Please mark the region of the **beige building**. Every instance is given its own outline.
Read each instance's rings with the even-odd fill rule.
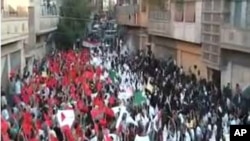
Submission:
[[[27,0],[3,0],[2,2],[1,17],[2,15],[1,28],[1,83],[3,88],[6,88],[10,72],[16,72],[20,71],[21,73],[26,63],[33,64],[33,60],[42,58],[45,55],[46,51],[54,46],[53,37],[51,33],[57,29],[58,15],[59,14],[58,9],[59,9],[55,1],[51,1],[48,5],[45,0],[35,0],[31,1]],[[33,69],[29,67],[30,71]]]
[[[225,5],[228,7],[221,7],[226,11],[232,11],[225,14],[224,19],[223,23],[220,29],[221,30],[220,35],[220,57],[221,55],[220,61],[221,83],[222,86],[230,82],[233,89],[236,85],[238,83],[242,89],[246,88],[246,87],[250,86],[250,1],[234,1],[228,2]]]
[[[148,32],[149,36],[149,41],[152,46],[152,50],[156,53],[158,57],[165,59],[171,57],[175,58],[179,66],[183,67],[185,72],[190,72],[190,70],[194,73],[198,75],[203,78],[207,78],[207,69],[203,62],[202,58],[201,41],[201,17],[202,1],[193,0],[175,1],[167,0],[164,5],[160,6],[150,7],[149,12]]]
[[[132,45],[130,46],[142,48],[146,46],[148,35],[147,37],[147,33],[146,29],[148,24],[148,5],[146,1],[147,0],[133,0],[125,1],[119,0],[117,1],[116,12],[117,20],[120,25],[122,25],[128,29],[130,36],[129,35]]]
[[[216,0],[207,0],[203,2],[202,15],[202,48],[203,60],[207,67],[210,78],[214,79],[218,81],[222,87],[228,83],[231,83],[232,88],[234,89],[237,82],[240,86],[242,88],[246,87],[250,85],[250,33],[250,1],[238,1]]]

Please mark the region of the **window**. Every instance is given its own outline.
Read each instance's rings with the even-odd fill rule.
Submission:
[[[216,11],[220,11],[221,9],[221,5],[222,7],[221,2],[223,1],[219,0],[214,0],[213,3],[213,10]]]
[[[246,15],[246,28],[249,29],[250,29],[250,1],[247,1]]]
[[[43,37],[40,36],[36,36],[36,42],[39,43],[41,42],[41,38]]]
[[[209,54],[208,53],[204,53],[203,56],[203,57],[205,60],[209,60]]]
[[[207,14],[207,13],[203,15],[204,21],[211,21],[211,14]]]
[[[184,10],[182,9],[184,9],[183,4],[183,2],[176,2],[175,5],[175,21],[179,22],[183,22],[183,14]]]
[[[212,55],[211,57],[211,61],[214,63],[218,63],[219,59],[217,55]]]
[[[1,10],[5,9],[4,8],[4,0],[1,0]]]
[[[217,53],[219,52],[218,47],[213,45],[210,47],[212,48],[212,52]]]
[[[185,3],[185,22],[195,22],[195,2],[191,1],[193,2],[189,2]]]
[[[212,1],[211,0],[207,0],[203,2],[203,7],[205,10],[206,11],[211,11],[212,7]]]
[[[211,40],[211,36],[206,34],[204,35],[203,36],[203,40],[206,41],[210,41]]]
[[[220,29],[219,25],[213,25],[212,27],[212,31],[216,33],[220,33]]]
[[[141,10],[142,12],[146,12],[146,2],[147,1],[143,0],[141,2]]]
[[[209,51],[210,49],[210,45],[208,44],[203,44],[203,48],[205,51]]]
[[[211,30],[211,25],[207,24],[205,24],[204,23],[203,28],[205,32],[210,32]]]
[[[215,43],[219,43],[220,39],[219,36],[215,35],[213,36],[212,37],[212,42]]]
[[[241,25],[241,19],[242,13],[241,15],[242,11],[241,13],[242,9],[242,2],[240,1],[235,1],[235,8],[234,12],[235,10],[234,15],[234,24],[236,27],[240,27]]]
[[[221,17],[220,14],[213,14],[213,22],[220,22],[221,21]]]

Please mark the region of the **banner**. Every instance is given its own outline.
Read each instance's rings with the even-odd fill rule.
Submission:
[[[95,48],[101,46],[101,42],[93,42],[87,41],[83,41],[82,44],[82,46],[89,48]]]
[[[58,111],[56,115],[56,116],[58,120],[58,122],[61,128],[62,127],[68,125],[70,127],[72,127],[73,123],[75,119],[75,114],[73,110],[58,110]]]
[[[153,93],[154,87],[150,84],[151,78],[149,78],[147,84],[146,85],[146,89],[151,93]]]
[[[134,94],[133,104],[136,105],[140,105],[144,103],[146,103],[146,97],[144,96],[142,91],[136,91]]]
[[[136,135],[135,140],[133,141],[150,141],[150,140],[149,136],[142,136]]]

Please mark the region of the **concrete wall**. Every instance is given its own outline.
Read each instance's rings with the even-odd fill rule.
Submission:
[[[235,88],[235,86],[238,82],[242,88],[246,87],[246,86],[250,85],[250,54],[233,51],[226,50],[222,50],[222,54],[221,75],[221,86],[228,84],[226,83],[231,83],[232,87]]]
[[[207,70],[206,66],[203,62],[202,60],[201,47],[199,44],[195,44],[184,42],[178,41],[177,44],[178,53],[177,54],[177,62],[178,66],[183,66],[183,70],[186,72],[189,72],[190,70],[198,76],[202,77],[203,78],[207,78]],[[198,75],[198,70],[200,71],[200,75]],[[195,64],[197,67],[197,69],[194,68]]]
[[[176,58],[177,56],[177,50],[176,46],[177,46],[176,40],[171,39],[167,38],[163,38],[158,36],[153,36],[152,39],[152,51],[157,59],[158,58],[159,58],[167,60],[170,57],[174,57],[172,58],[178,59]]]
[[[250,31],[248,30],[241,29],[239,28],[235,28],[234,26],[228,25],[223,25],[221,29],[221,39],[220,41],[223,47],[227,48],[229,44],[230,45],[234,47],[228,47],[231,48],[238,50],[246,51],[250,52]]]
[[[7,44],[13,42],[26,38],[27,38],[28,32],[28,19],[27,17],[19,18],[21,17],[17,17],[15,18],[3,18],[1,22],[1,45]]]

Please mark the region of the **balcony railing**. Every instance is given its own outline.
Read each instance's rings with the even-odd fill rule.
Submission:
[[[7,10],[5,8],[2,12],[1,10],[1,13],[2,18],[11,18],[24,17],[28,17],[28,8],[26,7],[17,7],[16,10],[13,9],[5,11]]]
[[[150,20],[148,24],[148,30],[149,34],[160,36],[171,37],[173,32],[173,28],[170,27],[172,27],[170,22],[161,20]]]
[[[149,33],[154,35],[165,36],[171,36],[172,32],[171,24],[170,19],[170,13],[166,11],[155,10],[151,10],[149,13],[149,17],[148,30]]]
[[[245,51],[250,52],[250,29],[243,29],[237,28],[231,25],[223,25],[221,28],[221,42],[222,48],[225,48],[234,50]]]
[[[2,23],[1,30],[1,37],[2,45],[5,44],[12,42],[17,41],[21,39],[26,38],[28,35],[28,17],[23,15],[18,14],[17,13],[15,17],[13,14],[5,14],[8,12],[4,12],[2,15],[3,17],[1,23]]]
[[[57,29],[57,25],[59,20],[59,16],[41,16],[40,19],[40,29],[39,27],[40,31],[38,32],[50,32]]]

